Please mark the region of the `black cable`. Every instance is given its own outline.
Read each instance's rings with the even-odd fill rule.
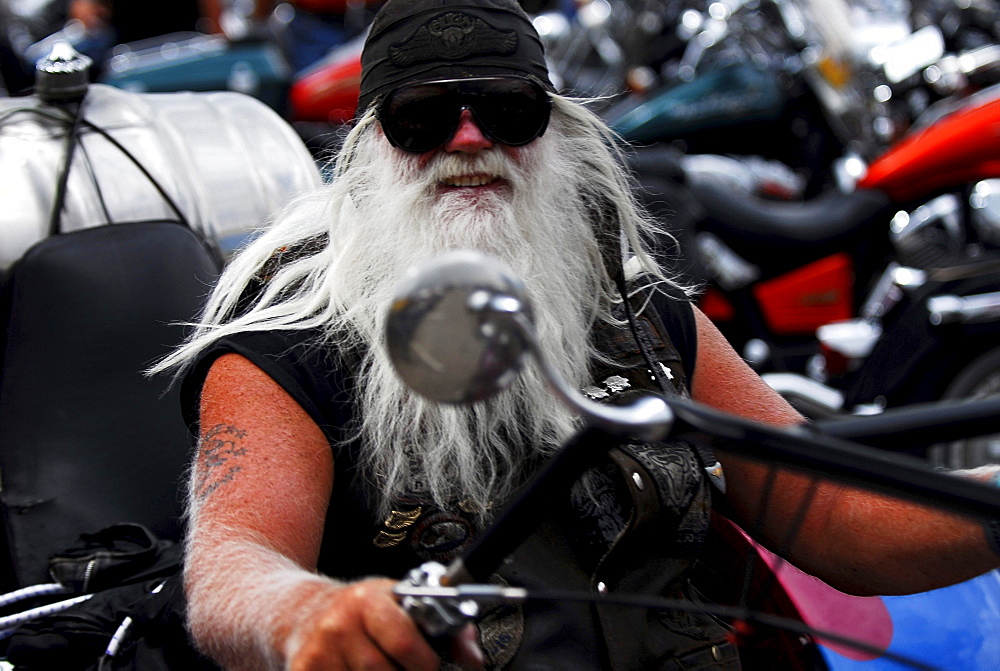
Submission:
[[[650,375],[663,395],[667,398],[675,394],[674,390],[669,389],[654,366],[654,361],[643,338],[638,326],[637,318],[631,304],[623,272],[617,274],[615,280],[619,293],[622,298],[627,319],[634,338],[645,362]],[[704,468],[709,464],[703,464]]]
[[[19,113],[31,113],[59,121],[69,122],[71,120],[68,117],[62,116],[40,108],[27,106],[21,106],[7,110],[0,114],[0,124],[6,122],[9,118],[14,116]]]
[[[812,627],[796,619],[757,611],[741,606],[725,606],[714,604],[697,604],[690,601],[645,595],[616,593],[596,594],[588,592],[552,590],[533,590],[521,598],[515,597],[508,600],[515,601],[526,600],[571,601],[618,605],[655,610],[671,610],[710,615],[736,622],[744,622],[751,625],[761,625],[840,644],[877,657],[883,657],[909,666],[916,669],[934,670],[938,668],[925,663],[848,636]]]
[[[69,126],[66,137],[63,165],[60,173],[55,191],[53,206],[50,212],[48,229],[49,235],[57,235],[60,231],[61,214],[64,204],[68,178],[76,148],[79,144],[79,131],[82,121],[82,111],[83,101],[76,105],[75,112],[60,108],[61,114],[37,107],[23,106],[10,109],[0,115],[0,125],[16,115],[22,113],[33,114],[55,121],[64,123]]]
[[[30,113],[57,121],[82,125],[98,133],[114,146],[137,167],[157,191],[175,214],[183,225],[192,228],[190,222],[176,203],[157,180],[141,162],[122,144],[103,128],[86,119],[78,112],[75,117],[58,114],[46,109],[31,107],[17,107],[0,114],[0,125],[16,113]],[[71,134],[67,139],[76,135]],[[69,172],[64,169],[64,173]]]
[[[114,146],[139,169],[161,196],[168,205],[174,212],[182,224],[189,228],[193,228],[187,218],[176,203],[150,172],[133,154],[108,132],[104,129],[88,120],[84,119],[83,124],[88,128],[98,133]]]
[[[48,233],[51,237],[57,235],[62,231],[60,225],[65,199],[68,180],[76,150],[79,143],[79,133],[83,118],[83,109],[86,99],[74,104],[76,109],[72,113],[67,110],[67,117],[71,117],[71,122],[65,139],[64,162],[56,186],[53,203],[49,218]]]
[[[817,493],[820,482],[817,478],[811,478],[802,503],[798,508],[785,536],[775,549],[774,555],[777,562],[764,577],[757,592],[759,598],[763,600],[778,580],[778,572],[783,566],[792,565],[784,558],[790,554],[799,530],[805,522],[806,515],[812,504]],[[745,600],[740,601],[742,605],[749,608],[751,602],[748,588],[752,582],[752,571],[759,559],[758,553],[753,552],[747,564],[751,567],[746,574],[744,589]],[[768,477],[768,489],[773,488],[775,477]],[[769,468],[769,475],[777,476],[777,471]],[[757,524],[762,525],[763,512],[758,517]]]
[[[763,527],[765,512],[769,505],[770,497],[777,474],[777,469],[770,467],[767,471],[766,477],[761,489],[758,511],[752,528],[747,531],[751,537],[757,536],[761,531]],[[756,570],[758,559],[758,552],[751,552],[744,568],[744,579],[739,603],[745,607],[749,604],[751,599],[750,588],[753,583],[752,577]]]
[[[193,227],[187,217],[161,184],[138,159],[122,144],[104,129],[84,118],[83,124],[88,128],[98,133],[114,146],[138,168],[173,211],[181,224],[185,226],[195,234],[220,266],[225,265],[225,256],[220,248],[216,239]]]
[[[86,144],[80,143],[80,149],[83,154],[90,180],[94,184],[96,196],[106,221],[110,224],[114,223],[100,184],[98,175],[95,169]]]

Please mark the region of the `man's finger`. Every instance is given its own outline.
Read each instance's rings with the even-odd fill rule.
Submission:
[[[479,644],[477,627],[470,623],[454,638],[452,649],[452,654],[455,661],[466,668],[475,669],[480,669],[484,667],[485,659]]]

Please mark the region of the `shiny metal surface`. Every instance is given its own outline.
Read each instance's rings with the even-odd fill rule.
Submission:
[[[804,400],[817,405],[828,412],[833,412],[843,410],[844,396],[842,392],[817,381],[797,373],[765,373],[761,377],[769,386],[787,399]]]
[[[997,321],[1000,317],[1000,292],[990,292],[986,293],[966,296],[944,295],[933,296],[927,299],[927,308],[931,324],[938,325],[957,323],[980,323]]]
[[[474,252],[459,251],[444,255],[412,271],[401,283],[391,306],[387,325],[386,340],[391,360],[403,381],[420,394],[434,401],[450,403],[472,403],[487,398],[507,387],[520,371],[526,349],[526,344],[515,322],[504,317],[527,309],[522,287],[499,262]]]
[[[92,83],[83,102],[83,118],[108,133],[130,153],[168,193],[193,226],[215,240],[227,256],[298,193],[322,184],[319,170],[301,139],[280,116],[255,98],[233,92],[140,94]],[[61,111],[33,97],[0,98],[0,270],[8,266],[48,233],[50,212],[65,153],[66,123],[50,118]],[[104,224],[177,217],[148,179],[121,150],[95,130],[84,125],[69,177],[61,230],[68,231]]]

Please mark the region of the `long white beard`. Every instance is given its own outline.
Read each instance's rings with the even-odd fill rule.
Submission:
[[[472,407],[443,406],[424,400],[403,385],[386,356],[382,343],[387,308],[400,277],[413,265],[455,248],[476,249],[501,259],[524,281],[535,312],[539,342],[558,370],[575,386],[584,386],[592,353],[589,336],[590,326],[608,300],[608,288],[588,206],[579,195],[579,166],[557,150],[560,132],[551,131],[521,151],[516,164],[499,146],[472,159],[462,154],[440,154],[427,166],[418,166],[418,158],[393,150],[379,133],[369,132],[360,141],[349,168],[338,180],[337,188],[343,195],[333,226],[328,291],[335,310],[342,316],[335,330],[353,332],[364,355],[359,387],[363,470],[376,486],[384,513],[394,498],[409,495],[429,496],[444,508],[459,503],[486,516],[521,483],[525,461],[551,452],[575,429],[576,421],[546,388],[536,368],[530,365],[513,386],[495,398]],[[511,186],[507,193],[465,188],[438,195],[439,177],[477,172],[502,175]]]

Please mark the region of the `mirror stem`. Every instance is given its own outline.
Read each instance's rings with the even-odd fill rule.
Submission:
[[[669,435],[674,419],[673,413],[668,404],[659,396],[644,396],[626,406],[615,406],[594,402],[581,396],[579,392],[570,388],[559,373],[549,362],[534,337],[534,330],[530,321],[522,311],[509,314],[542,371],[543,375],[553,393],[569,408],[579,413],[586,422],[601,429],[610,435],[648,441],[662,440]]]

